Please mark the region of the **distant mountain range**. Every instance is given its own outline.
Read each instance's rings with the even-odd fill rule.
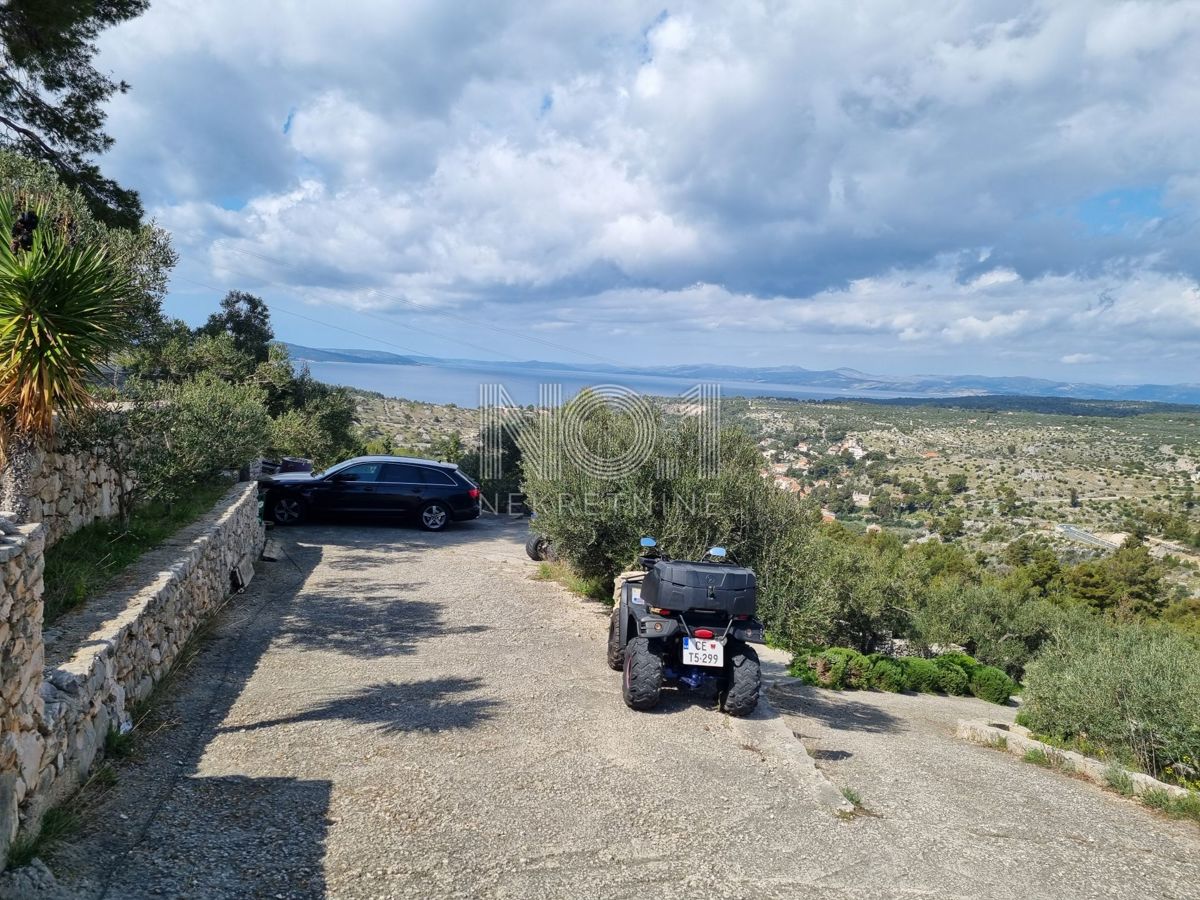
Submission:
[[[600,363],[578,364],[536,361],[509,362],[399,355],[383,351],[352,349],[320,349],[285,343],[293,360],[381,365],[447,367],[528,373],[557,372],[578,376],[590,374],[643,376],[763,385],[762,393],[770,396],[772,384],[840,396],[937,398],[995,396],[1021,396],[1200,404],[1200,383],[1116,385],[1059,381],[1021,376],[929,375],[893,376],[873,375],[852,369],[811,370],[796,366],[752,367],[699,364],[652,367],[619,366]]]

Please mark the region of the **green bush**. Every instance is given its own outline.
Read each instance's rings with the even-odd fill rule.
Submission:
[[[945,655],[932,660],[937,671],[937,689],[944,693],[951,695],[962,695],[968,692],[970,678],[964,668],[953,659]]]
[[[968,679],[972,676],[976,669],[980,668],[982,664],[970,655],[963,653],[950,652],[941,654],[936,658],[939,663],[951,663],[957,666],[967,675]]]
[[[938,668],[932,660],[918,657],[903,657],[898,660],[904,671],[908,689],[924,693],[933,693],[939,691],[939,673]]]
[[[1200,758],[1200,648],[1169,628],[1137,625],[1113,625],[1095,618],[1058,629],[1049,644],[1026,670],[1024,717],[1033,731],[1063,739],[1087,738],[1091,743],[1107,749],[1118,759],[1130,759],[1150,775],[1170,777],[1166,767]]]
[[[904,667],[895,659],[884,656],[876,656],[873,660],[869,677],[871,686],[879,690],[890,692],[899,692],[909,689],[908,683]]]
[[[844,648],[830,648],[823,651],[796,656],[790,668],[791,673],[808,684],[835,689],[861,689],[869,686],[870,660],[855,650]]]
[[[991,666],[982,666],[975,670],[970,679],[970,691],[975,697],[1001,705],[1006,704],[1011,696],[1018,691],[1019,685],[1014,681],[1002,670]]]
[[[797,610],[806,624],[821,618],[821,612],[808,612],[815,604],[803,601],[805,582],[795,578],[817,566],[811,538],[816,517],[807,513],[795,496],[776,489],[759,474],[762,458],[752,439],[742,430],[728,427],[719,433],[720,471],[711,477],[701,469],[705,437],[694,418],[671,424],[654,411],[638,417],[598,402],[598,396],[584,390],[556,413],[561,427],[596,460],[642,459],[625,471],[606,474],[574,457],[579,455],[545,441],[545,427],[524,427],[516,441],[527,501],[537,513],[537,527],[581,576],[610,578],[636,559],[639,537],[652,534],[666,552],[676,559],[698,559],[713,543],[725,546],[739,563],[756,569],[759,577],[759,602],[764,621],[794,649],[805,642]],[[808,642],[828,645],[835,642],[815,639]],[[646,428],[646,416],[656,427]]]
[[[1037,598],[1033,590],[1018,578],[1011,584],[988,580],[980,585],[944,578],[935,582],[918,597],[913,617],[913,634],[926,644],[955,644],[968,647],[979,662],[1000,667],[1011,675],[1019,676],[1028,661],[1047,638],[1056,613],[1054,606],[1045,600]]]
[[[870,667],[870,663],[865,656],[852,649],[844,648],[832,648],[824,654],[830,658],[840,661],[841,676],[839,686],[847,688],[860,689],[867,686]]]

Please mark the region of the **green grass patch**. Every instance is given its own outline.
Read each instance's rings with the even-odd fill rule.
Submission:
[[[1052,765],[1051,760],[1047,753],[1041,748],[1036,747],[1027,750],[1023,756],[1024,761],[1043,767],[1049,767]]]
[[[1200,794],[1191,792],[1183,797],[1173,797],[1167,813],[1178,818],[1186,818],[1200,824]]]
[[[1165,790],[1156,788],[1145,791],[1140,797],[1141,802],[1148,807],[1174,818],[1187,819],[1200,823],[1200,794],[1190,791],[1184,796],[1175,796]]]
[[[860,794],[855,789],[847,787],[843,787],[841,792],[845,799],[851,803],[855,808],[860,808],[863,806]]]
[[[557,560],[556,561],[540,563],[535,576],[535,580],[554,581],[576,594],[586,598],[612,605],[612,582],[601,577],[586,577],[578,575],[565,561]]]
[[[46,551],[44,579],[45,623],[49,626],[67,612],[84,604],[90,598],[106,590],[125,568],[179,530],[207,513],[230,487],[229,481],[201,485],[187,497],[170,505],[149,504],[134,511],[126,525],[112,519],[93,523],[66,537]]]
[[[1168,792],[1162,789],[1155,788],[1145,791],[1141,796],[1142,803],[1148,807],[1165,812],[1171,808],[1172,802],[1172,797]]]
[[[1105,774],[1105,779],[1108,786],[1113,790],[1125,797],[1131,797],[1134,793],[1134,785],[1130,774],[1125,770],[1119,766],[1114,765],[1109,767]]]
[[[129,757],[132,753],[135,738],[132,730],[123,733],[114,726],[109,729],[105,739],[105,756],[114,759],[121,759]]]
[[[17,868],[27,865],[54,844],[68,837],[79,826],[79,818],[68,805],[48,809],[43,817],[39,831],[35,834],[23,834],[18,836],[10,846],[7,859],[8,868]]]

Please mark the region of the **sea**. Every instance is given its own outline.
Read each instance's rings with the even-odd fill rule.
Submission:
[[[508,396],[499,395],[503,402],[521,405],[538,404],[541,385],[559,385],[564,401],[588,386],[613,385],[645,395],[683,397],[698,386],[696,380],[663,376],[593,373],[510,367],[490,369],[485,366],[408,365],[332,362],[307,362],[313,376],[323,382],[377,392],[392,397],[438,404],[452,404],[473,409],[480,405],[481,390],[489,390],[489,396],[498,396],[492,386],[500,385]],[[763,396],[804,399],[828,399],[851,396],[847,393],[801,389],[791,385],[756,382],[722,381],[704,384],[718,384],[721,397],[756,397]],[[875,391],[871,396],[882,399],[901,395]],[[868,392],[859,391],[852,396],[864,397]]]

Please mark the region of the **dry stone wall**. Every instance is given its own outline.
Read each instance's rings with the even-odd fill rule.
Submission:
[[[31,784],[36,786],[40,773],[43,744],[38,726],[41,710],[40,689],[43,677],[44,648],[42,640],[42,573],[44,566],[44,527],[37,524],[14,526],[0,519],[0,573],[3,579],[0,589],[0,865],[17,830],[19,807],[27,798]]]
[[[141,558],[122,578],[123,588],[90,600],[82,612],[66,618],[44,635],[42,627],[42,584],[44,525],[16,526],[0,547],[4,581],[0,602],[0,633],[4,662],[0,710],[0,864],[18,828],[36,829],[44,810],[64,799],[82,783],[101,755],[110,729],[123,730],[129,727],[131,706],[146,697],[169,669],[195,631],[231,591],[234,569],[259,556],[266,536],[258,516],[256,484],[244,482],[231,489],[206,517],[186,528],[161,547]]]
[[[90,453],[63,453],[34,448],[31,452],[31,479],[24,499],[28,506],[26,521],[46,524],[46,545],[51,546],[63,537],[97,520],[111,518],[118,514],[118,500],[122,487],[122,477],[103,461]],[[11,473],[5,471],[5,496],[12,505],[15,486],[11,484]]]

